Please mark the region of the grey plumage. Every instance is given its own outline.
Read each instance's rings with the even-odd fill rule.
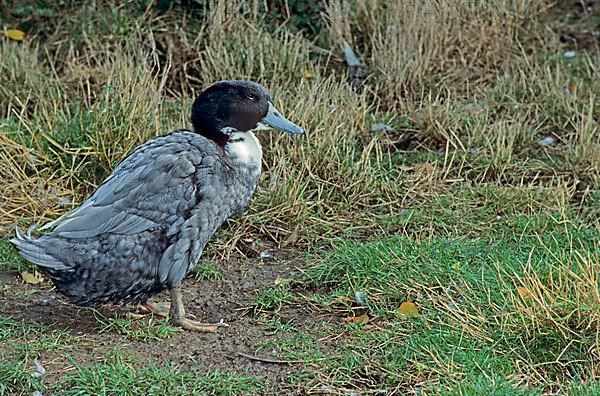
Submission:
[[[218,227],[231,215],[246,205],[256,185],[260,172],[259,165],[246,163],[242,165],[223,155],[223,150],[213,141],[193,132],[182,130],[151,140],[139,147],[117,166],[105,182],[77,208],[44,227],[53,231],[36,239],[29,234],[20,233],[12,240],[25,258],[41,267],[52,278],[59,290],[77,303],[83,305],[113,301],[144,301],[151,295],[165,288],[177,286],[199,258],[205,245]]]

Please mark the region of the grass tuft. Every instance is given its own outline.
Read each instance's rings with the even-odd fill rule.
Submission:
[[[179,395],[199,394],[210,395],[230,395],[255,394],[263,389],[260,378],[242,374],[231,373],[213,369],[203,374],[195,373],[181,370],[176,366],[166,363],[159,365],[149,362],[142,364],[136,364],[136,359],[132,356],[116,350],[104,357],[102,362],[88,366],[77,366],[77,370],[66,374],[56,385],[57,389],[64,389],[61,393],[66,395],[93,394],[110,394],[115,393],[133,395],[162,394]]]
[[[319,364],[319,376],[325,376],[328,384],[336,389],[407,390],[426,382],[426,387],[452,393],[470,389],[495,390],[501,394],[515,388],[514,392],[526,394],[547,390],[551,383],[572,384],[573,372],[582,378],[596,378],[599,372],[595,352],[600,347],[597,336],[600,326],[595,313],[598,309],[598,252],[593,253],[600,238],[598,231],[564,221],[555,229],[541,234],[527,234],[514,241],[483,239],[478,241],[440,237],[417,240],[398,237],[369,243],[341,240],[322,259],[307,269],[305,287],[319,291],[311,299],[322,316],[325,312],[344,317],[367,313],[368,323],[342,324],[320,340],[328,340],[333,334],[346,335],[336,340],[335,353],[330,352],[313,339],[303,344],[296,339],[307,335],[298,332],[291,343],[280,339],[277,348],[288,357],[305,359],[308,364]],[[417,317],[404,317],[398,309],[403,301],[415,302],[419,313]],[[354,300],[357,290],[366,294],[367,308],[361,308]]]
[[[158,319],[151,315],[147,318],[143,318],[136,320],[116,314],[112,317],[105,317],[95,311],[96,319],[100,325],[100,332],[115,332],[133,340],[140,340],[144,341],[153,340],[160,340],[168,338],[179,331],[179,328],[169,325],[168,318]]]

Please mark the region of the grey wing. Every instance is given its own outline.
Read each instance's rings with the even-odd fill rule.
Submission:
[[[201,199],[204,191],[203,184],[215,173],[213,167],[217,166],[215,147],[207,144],[197,135],[187,132],[181,132],[154,139],[139,147],[116,167],[113,172],[81,206],[41,228],[53,228],[53,234],[70,239],[90,238],[107,233],[111,234],[130,235],[157,228],[166,229],[166,237],[176,236],[160,258],[156,268],[158,279],[171,285],[178,284],[186,274],[188,269],[201,250],[203,245],[198,239],[197,218],[187,219],[188,215]]]
[[[94,237],[105,233],[129,235],[160,227],[170,227],[177,223],[188,208],[195,205],[197,186],[194,179],[196,167],[188,155],[181,155],[177,152],[182,149],[181,143],[175,144],[157,145],[151,141],[140,147],[120,164],[103,184],[77,208],[42,228],[53,228],[54,233],[60,236],[73,239]]]

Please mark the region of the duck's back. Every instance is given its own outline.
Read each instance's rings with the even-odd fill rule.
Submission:
[[[200,135],[187,131],[178,131],[153,139],[140,146],[117,166],[109,177],[79,207],[44,227],[53,230],[39,238],[19,234],[13,241],[25,258],[41,266],[61,292],[80,305],[112,301],[143,301],[165,287],[179,284],[190,268],[195,264],[208,240],[214,232],[230,215],[244,206],[250,197],[258,179],[258,169],[240,168],[230,161],[218,145]]]

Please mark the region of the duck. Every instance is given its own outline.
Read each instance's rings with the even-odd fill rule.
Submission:
[[[284,117],[276,108],[267,89],[255,81],[223,80],[213,84],[201,92],[193,102],[191,116],[193,130],[179,129],[165,135],[152,138],[136,148],[114,168],[111,174],[76,208],[39,228],[34,225],[24,233],[16,226],[15,237],[10,240],[24,258],[38,266],[60,293],[79,306],[92,306],[109,303],[136,303],[146,311],[168,316],[171,322],[187,331],[214,332],[223,322],[215,324],[201,323],[186,317],[183,301],[182,281],[197,263],[211,237],[224,222],[247,205],[258,183],[262,162],[262,147],[254,132],[266,129],[274,129],[291,134],[302,134],[304,130]],[[148,299],[166,289],[171,294],[169,307],[148,304]],[[46,232],[39,236],[31,235],[35,229]]]

